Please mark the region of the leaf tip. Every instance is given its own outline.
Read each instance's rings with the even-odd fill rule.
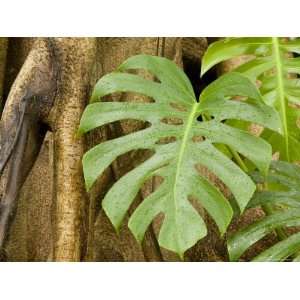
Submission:
[[[178,255],[181,261],[184,261],[184,252],[177,252]]]
[[[238,256],[236,252],[235,254],[234,248],[233,250],[231,245],[230,238],[227,243],[227,250],[230,263],[231,262],[237,262],[239,257]]]
[[[97,102],[101,100],[101,95],[99,95],[99,92],[97,90],[97,84],[96,87],[95,87],[89,100],[89,103],[92,103]]]
[[[85,160],[85,153],[82,159],[83,170],[83,174],[84,178],[86,191],[89,192],[92,187],[92,186],[94,182],[94,180],[89,177],[87,171],[86,173]]]
[[[78,139],[82,137],[84,133],[84,131],[80,126],[77,131],[75,133],[75,139]]]
[[[200,78],[204,77],[203,76],[208,70],[204,64],[202,62],[200,74]]]
[[[89,192],[91,188],[91,184],[86,181],[85,184],[86,191]]]

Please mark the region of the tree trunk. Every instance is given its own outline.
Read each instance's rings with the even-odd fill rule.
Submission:
[[[140,129],[145,125],[141,122],[133,121],[117,122],[99,129],[79,138],[76,134],[81,115],[88,102],[93,86],[100,77],[112,71],[127,58],[136,54],[147,54],[163,56],[173,60],[185,69],[193,84],[197,95],[203,86],[199,79],[201,57],[207,46],[207,38],[12,38],[8,40],[3,38],[0,41],[0,99],[6,99],[0,125],[0,169],[2,173],[0,184],[1,193],[0,212],[0,244],[2,260],[15,261],[175,261],[179,258],[174,254],[158,246],[157,235],[161,220],[156,219],[147,232],[144,242],[140,245],[131,234],[125,221],[118,236],[101,208],[101,200],[111,185],[119,178],[134,167],[147,153],[137,151],[121,156],[102,175],[89,193],[85,192],[81,161],[84,152],[99,142]],[[217,232],[215,225],[199,206],[199,211],[207,220],[209,224],[209,235],[186,253],[185,259],[192,261],[218,261],[227,259],[226,249]],[[113,101],[150,101],[145,97],[139,97],[124,93],[109,98]],[[155,180],[141,191],[129,213],[155,186]]]

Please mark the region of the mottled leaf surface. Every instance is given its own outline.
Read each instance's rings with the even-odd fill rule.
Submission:
[[[183,256],[184,252],[207,234],[206,226],[202,218],[191,204],[190,197],[197,199],[215,221],[222,235],[231,221],[233,211],[228,201],[215,185],[197,171],[196,166],[200,164],[216,175],[231,191],[242,212],[254,192],[256,187],[251,178],[215,146],[227,145],[251,161],[262,173],[266,175],[271,159],[271,146],[262,139],[251,135],[247,132],[225,124],[224,120],[237,119],[258,123],[272,130],[280,131],[280,118],[274,109],[265,105],[257,88],[246,76],[236,73],[231,73],[220,78],[205,89],[197,102],[190,82],[182,70],[172,62],[164,58],[145,55],[139,55],[130,58],[121,65],[117,71],[106,75],[99,80],[95,87],[92,97],[92,103],[88,105],[82,117],[79,132],[83,134],[97,127],[116,121],[128,119],[148,121],[151,125],[145,129],[114,139],[102,143],[89,150],[83,157],[83,166],[86,185],[88,191],[100,175],[117,157],[132,150],[149,149],[154,151],[153,156],[120,178],[107,193],[102,203],[104,210],[117,230],[121,226],[127,211],[141,187],[146,181],[154,176],[161,176],[162,184],[137,207],[129,219],[129,227],[136,238],[142,242],[147,227],[160,212],[164,217],[159,236],[159,245]],[[151,97],[155,101],[150,103],[122,102],[101,102],[101,98],[116,92],[131,92]],[[134,69],[143,69],[155,76],[156,82],[128,72]],[[242,103],[230,100],[235,96],[243,96],[247,99]],[[210,118],[205,121],[199,121],[198,117],[203,113]],[[167,143],[162,141],[171,136],[172,140]]]

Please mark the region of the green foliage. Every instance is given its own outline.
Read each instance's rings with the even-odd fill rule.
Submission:
[[[256,188],[250,177],[216,147],[216,145],[226,145],[251,161],[262,173],[266,175],[271,159],[271,146],[261,138],[253,136],[248,132],[227,125],[223,121],[234,119],[257,123],[271,130],[280,132],[280,118],[274,109],[264,104],[259,92],[253,83],[244,75],[237,73],[231,73],[223,76],[211,84],[202,92],[199,101],[196,100],[191,83],[181,69],[172,62],[164,58],[144,55],[139,55],[130,58],[121,65],[118,70],[101,78],[95,86],[91,101],[95,102],[107,95],[117,92],[132,92],[145,95],[154,99],[153,103],[99,102],[89,104],[83,114],[80,125],[80,134],[85,133],[95,128],[118,120],[133,119],[149,122],[151,127],[99,144],[87,152],[83,158],[84,175],[87,189],[91,188],[99,175],[119,156],[130,151],[140,149],[149,149],[154,151],[154,155],[122,177],[107,193],[102,203],[104,209],[115,228],[119,228],[127,211],[138,192],[145,182],[154,176],[160,176],[163,180],[162,184],[141,203],[131,216],[128,225],[137,240],[142,241],[146,230],[152,221],[159,213],[163,213],[164,219],[159,235],[160,246],[176,252],[182,257],[185,251],[206,235],[207,231],[204,221],[191,204],[188,198],[195,197],[215,221],[222,235],[232,219],[232,209],[228,201],[215,185],[196,170],[196,165],[201,164],[217,176],[231,191],[241,211],[245,208]],[[156,82],[125,71],[133,69],[145,69],[157,78]],[[246,101],[233,101],[232,96],[244,96]],[[167,138],[173,138],[167,142],[162,142]],[[197,120],[202,115],[202,121]]]
[[[272,146],[274,151],[279,151],[281,160],[293,161],[300,160],[300,88],[300,79],[295,75],[300,73],[300,57],[293,57],[293,54],[300,54],[300,39],[289,40],[285,39],[265,37],[252,38],[230,38],[218,41],[210,45],[203,58],[201,74],[203,74],[212,67],[217,64],[228,59],[242,55],[252,55],[252,59],[234,70],[247,76],[254,82],[259,83],[261,93],[266,104],[274,107],[280,114],[282,126],[284,132],[284,136],[266,129],[263,133],[262,137],[269,141]]]
[[[274,230],[283,226],[287,227],[300,226],[300,167],[291,163],[280,161],[274,161],[271,165],[269,175],[265,178],[256,173],[254,176],[255,181],[265,187],[263,190],[256,192],[253,198],[249,203],[249,207],[272,205],[274,211],[262,219],[241,230],[228,240],[228,249],[231,260],[235,261],[252,245],[265,236]],[[292,255],[295,256],[300,249],[300,233],[298,232],[283,239],[254,258],[254,261],[283,261]]]

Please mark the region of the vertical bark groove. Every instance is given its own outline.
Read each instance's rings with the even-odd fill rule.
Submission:
[[[0,41],[0,111],[2,111],[3,103],[3,91],[4,77],[6,65],[7,50],[8,44],[8,38],[2,38],[1,36]]]
[[[81,159],[85,149],[84,141],[84,137],[78,138],[76,135],[81,115],[86,104],[88,93],[89,78],[96,51],[96,39],[80,38],[60,39],[52,39],[59,58],[60,68],[60,82],[56,98],[54,125],[54,175],[55,227],[54,261],[80,261],[82,255],[83,229],[84,225],[83,221],[85,208],[87,201],[82,172]]]

